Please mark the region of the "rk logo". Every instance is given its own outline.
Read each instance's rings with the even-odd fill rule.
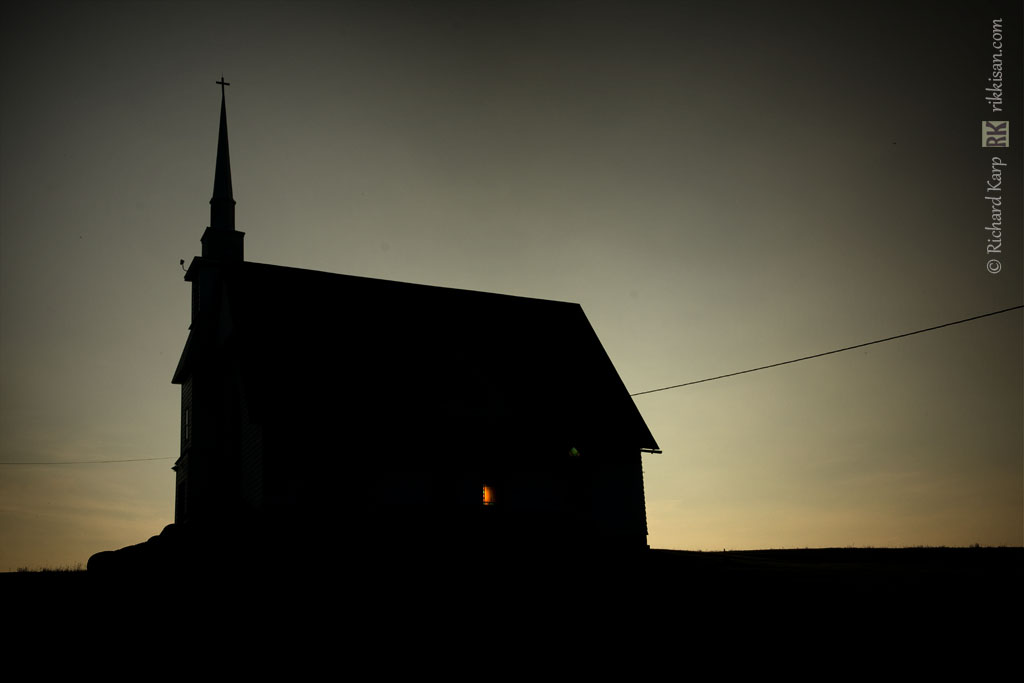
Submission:
[[[1009,138],[1008,121],[982,121],[982,147],[1009,147]]]

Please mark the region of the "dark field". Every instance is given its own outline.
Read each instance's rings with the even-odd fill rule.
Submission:
[[[915,677],[927,670],[942,673],[951,661],[980,681],[1016,663],[1024,635],[1024,548],[912,548],[904,549],[830,549],[699,552],[652,550],[624,556],[595,553],[567,556],[467,550],[455,556],[421,551],[386,555],[342,553],[305,562],[279,562],[274,572],[220,566],[188,576],[144,572],[105,576],[87,572],[9,573],[0,576],[8,621],[46,628],[55,622],[81,625],[96,640],[113,633],[164,643],[186,634],[194,642],[226,643],[256,636],[269,653],[309,651],[317,661],[337,656],[369,658],[380,665],[413,671],[426,660],[443,667],[450,656],[469,657],[478,663],[501,652],[500,666],[525,666],[540,653],[554,661],[575,661],[587,670],[602,671],[605,660],[715,658],[716,667],[758,669],[774,658],[807,673],[808,661],[856,667],[896,666]]]
[[[740,599],[758,602],[787,600],[801,604],[823,599],[865,602],[893,600],[928,603],[938,600],[1021,605],[1024,594],[1024,548],[925,548],[872,548],[801,549],[703,552],[654,549],[634,554],[536,555],[467,551],[451,558],[419,550],[406,555],[396,551],[385,556],[341,553],[292,564],[279,563],[274,572],[213,568],[207,577],[175,577],[180,583],[226,583],[240,585],[258,579],[264,592],[276,590],[275,577],[286,582],[301,576],[305,587],[323,586],[343,577],[358,577],[364,585],[386,590],[391,583],[398,592],[414,584],[431,584],[457,596],[462,586],[469,592],[487,584],[504,583],[509,591],[564,591],[567,595],[592,593],[643,597],[650,602],[732,603]],[[0,584],[11,590],[56,589],[88,592],[94,588],[147,582],[147,574],[100,576],[62,569],[0,574]]]

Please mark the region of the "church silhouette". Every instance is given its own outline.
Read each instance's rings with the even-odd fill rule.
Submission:
[[[273,538],[324,538],[365,548],[403,547],[460,548],[472,547],[645,549],[647,533],[641,452],[661,452],[579,304],[348,276],[244,261],[243,232],[236,231],[223,78],[218,147],[209,225],[201,237],[203,255],[193,258],[184,278],[193,288],[189,333],[172,381],[182,387],[180,456],[176,462],[175,528],[274,529]]]

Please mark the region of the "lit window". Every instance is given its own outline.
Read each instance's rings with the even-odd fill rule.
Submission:
[[[495,499],[493,487],[484,484],[482,491],[482,499],[483,505],[487,506],[494,505]]]

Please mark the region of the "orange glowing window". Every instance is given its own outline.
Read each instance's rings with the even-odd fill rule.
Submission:
[[[482,491],[482,501],[484,506],[494,505],[495,499],[493,487],[484,485]]]

